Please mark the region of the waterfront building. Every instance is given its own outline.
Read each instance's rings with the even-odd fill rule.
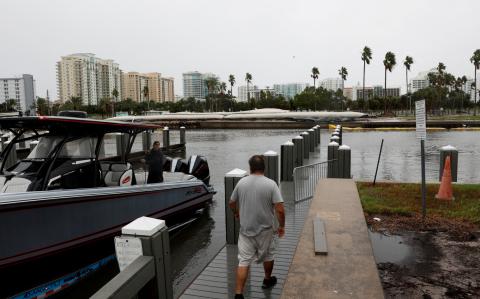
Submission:
[[[95,54],[89,53],[79,53],[61,57],[61,59],[57,64],[57,79],[58,99],[64,102],[68,100],[72,97],[80,97],[85,105],[95,105],[103,98],[111,98],[113,90],[116,89],[119,94],[119,98],[122,98],[122,90],[121,85],[122,77],[122,73],[117,63],[110,59],[102,59],[95,57]]]
[[[162,77],[160,73],[155,72],[149,73],[127,72],[122,75],[123,100],[129,98],[137,102],[142,102],[147,100],[158,102],[174,101],[174,79],[170,77]],[[146,85],[148,88],[148,94],[145,98],[144,89]]]
[[[344,88],[343,84],[343,80],[340,78],[326,78],[320,82],[320,87],[321,87],[328,90],[336,92],[338,89],[343,90]]]
[[[428,77],[428,73],[435,73],[438,71],[434,68],[433,68],[428,71],[419,72],[418,75],[410,80],[410,92],[413,93],[419,90],[427,87],[431,85],[430,84]]]
[[[382,98],[386,96],[387,97],[399,97],[401,92],[401,88],[399,87],[387,87],[387,89],[384,89],[384,87],[380,85],[377,85],[373,87],[373,96]]]
[[[248,101],[247,88],[247,86],[246,85],[242,85],[237,88],[238,92],[237,102],[244,102]],[[248,91],[250,94],[250,98],[252,98],[252,95],[259,91],[260,89],[255,85],[249,85]]]
[[[310,84],[300,83],[289,83],[287,84],[275,84],[274,83],[273,88],[276,94],[281,95],[282,95],[286,98],[292,99],[298,94],[304,91],[309,85]]]
[[[198,99],[205,99],[208,95],[208,90],[207,86],[205,82],[208,78],[219,78],[215,74],[209,73],[201,73],[197,71],[183,73],[183,84],[184,98],[194,97]]]
[[[9,100],[15,100],[16,106],[16,110],[20,111],[24,114],[29,115],[35,115],[35,102],[36,98],[35,81],[32,75],[28,74],[24,74],[20,77],[0,78],[0,104],[2,104]]]
[[[343,90],[343,95],[347,98],[353,101],[355,101],[359,99],[364,99],[363,94],[363,87],[358,84],[356,86],[350,87],[345,87]],[[373,97],[374,95],[374,91],[373,87],[369,87],[365,86],[365,99],[367,100]]]

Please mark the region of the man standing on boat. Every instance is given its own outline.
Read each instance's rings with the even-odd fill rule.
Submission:
[[[248,274],[250,264],[255,260],[258,263],[263,263],[265,274],[262,286],[263,289],[273,288],[277,281],[276,277],[271,275],[274,264],[275,238],[277,233],[280,238],[284,236],[285,215],[282,196],[276,183],[272,180],[264,176],[265,164],[263,155],[254,155],[249,159],[250,175],[240,180],[236,186],[231,196],[229,205],[235,215],[240,221],[240,229],[238,241],[238,255],[239,263],[237,268],[236,287],[236,292],[235,299],[243,299],[243,290]],[[279,225],[275,225],[275,215],[276,213]]]
[[[149,167],[149,171],[148,175],[147,184],[154,183],[158,183],[163,182],[163,172],[164,156],[160,148],[160,142],[156,140],[153,144],[153,148],[146,154],[146,162]]]

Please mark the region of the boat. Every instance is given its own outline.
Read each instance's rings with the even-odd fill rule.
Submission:
[[[146,184],[147,172],[137,168],[128,160],[135,141],[144,132],[151,132],[159,127],[153,125],[64,117],[33,117],[16,117],[0,118],[0,130],[12,132],[13,138],[0,154],[1,163],[0,170],[0,280],[2,284],[0,297],[8,296],[17,291],[6,282],[16,280],[15,275],[22,275],[23,271],[33,271],[41,276],[42,267],[53,267],[60,262],[56,257],[61,257],[73,264],[81,257],[105,254],[94,244],[108,244],[106,254],[113,245],[113,236],[120,234],[121,227],[141,216],[169,219],[202,208],[211,201],[215,192],[209,184],[210,177],[207,160],[196,154],[186,161],[179,159],[167,159],[164,170],[165,181],[161,183]],[[5,163],[16,148],[18,142],[38,142],[29,155],[11,165]],[[125,144],[115,153],[115,145],[109,144],[107,139],[120,134]],[[43,282],[39,276],[30,282],[20,283],[20,288],[29,288]],[[74,261],[69,257],[68,252],[75,252]],[[53,277],[58,276],[61,272],[54,272]]]

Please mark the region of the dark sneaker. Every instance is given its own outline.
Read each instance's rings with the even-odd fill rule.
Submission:
[[[234,298],[235,299],[244,299],[244,298],[243,294],[236,294]]]
[[[271,276],[269,280],[265,279],[263,280],[262,289],[268,289],[273,287],[277,282],[277,278],[275,276]]]

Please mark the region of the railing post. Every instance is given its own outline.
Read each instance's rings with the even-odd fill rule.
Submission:
[[[282,145],[281,146],[281,181],[292,181],[293,179],[292,174],[293,176],[293,171],[296,158],[295,156],[296,152],[295,151],[295,147],[293,142],[288,141]]]
[[[278,165],[279,161],[278,160],[279,156],[277,152],[273,151],[268,151],[263,154],[265,161],[265,176],[271,179],[277,183],[277,186],[279,183],[279,174]]]
[[[315,132],[313,129],[310,129],[307,131],[309,135],[309,141],[310,139],[309,146],[309,151],[311,152],[315,152],[316,143],[316,139]]]
[[[439,176],[439,180],[441,181],[443,173],[444,168],[445,160],[447,156],[450,156],[452,182],[457,182],[458,164],[458,151],[454,146],[448,145],[440,148],[440,163]]]
[[[170,137],[169,132],[170,132],[168,127],[166,125],[163,129],[163,146],[164,148],[168,148],[170,145]]]
[[[309,158],[310,146],[310,137],[308,133],[309,132],[302,132],[300,135],[302,136],[304,141],[303,152],[304,155],[303,156],[304,159],[308,159]]]
[[[349,146],[345,145],[341,145],[338,149],[339,162],[338,167],[339,165],[339,176],[337,177],[344,178],[351,178],[351,150]]]
[[[115,239],[117,257],[121,269],[126,267],[125,260],[131,259],[133,262],[132,252],[125,249],[124,244],[128,243],[128,239],[140,239],[141,245],[141,255],[154,257],[155,267],[155,278],[142,289],[138,294],[138,298],[162,298],[173,299],[173,287],[171,274],[170,255],[169,233],[164,221],[162,220],[146,217],[141,217],[122,228],[122,237]]]
[[[294,149],[295,153],[294,157],[295,157],[294,167],[299,167],[303,165],[304,154],[303,150],[304,138],[300,135],[293,138],[292,141],[294,145]]]
[[[186,128],[183,126],[181,126],[180,129],[180,144],[186,144]]]
[[[327,156],[328,162],[328,167],[327,178],[337,178],[338,176],[338,148],[339,146],[337,142],[331,141],[328,145],[328,152]]]
[[[235,217],[233,212],[229,207],[230,198],[235,187],[238,182],[243,177],[247,176],[247,171],[240,169],[234,169],[229,172],[225,174],[225,207],[226,229],[226,244],[238,244],[238,236],[240,225],[239,220]]]

